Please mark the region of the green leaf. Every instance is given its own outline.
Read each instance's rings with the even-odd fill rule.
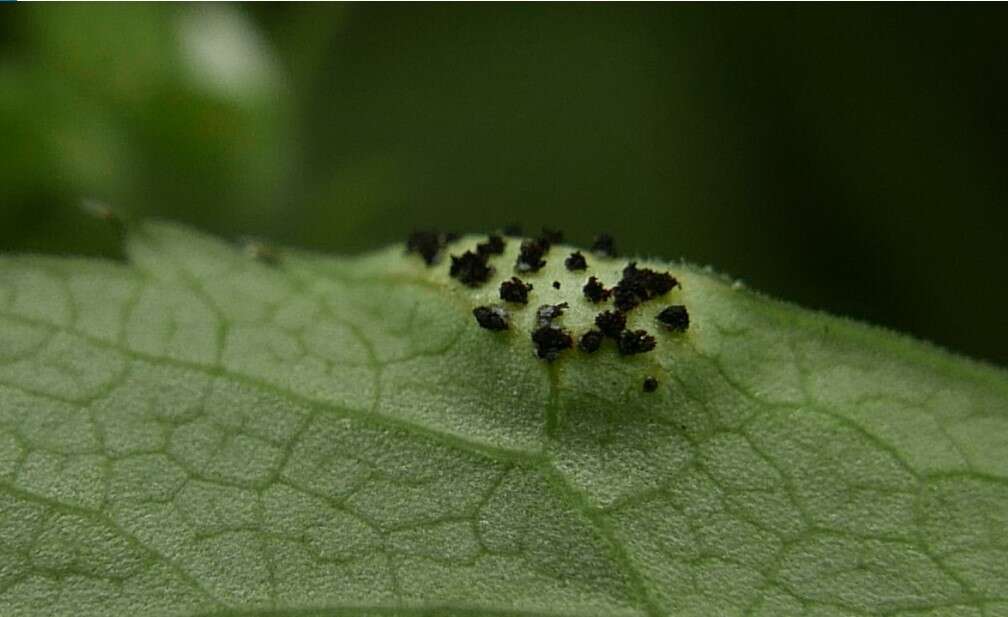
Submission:
[[[274,266],[190,230],[149,224],[129,238],[130,264],[38,257],[0,258],[0,615],[648,615],[1007,615],[1008,602],[1008,380],[1003,372],[883,331],[774,302],[688,264],[665,265],[683,282],[668,298],[689,308],[692,322],[687,333],[657,332],[653,317],[666,302],[651,301],[632,313],[630,325],[656,332],[659,347],[651,353],[624,358],[608,343],[594,355],[570,349],[552,364],[536,359],[529,334],[538,304],[568,301],[562,325],[582,333],[598,310],[579,293],[588,273],[612,284],[625,262],[589,257],[589,272],[569,273],[561,266],[566,247],[554,246],[543,271],[525,277],[535,285],[530,306],[512,310],[511,330],[495,333],[476,326],[471,308],[496,302],[498,281],[511,274],[518,243],[511,239],[491,283],[472,290],[449,278],[445,261],[430,268],[398,246],[354,259],[286,252]],[[657,392],[642,391],[646,376],[659,378]],[[449,250],[457,254],[477,241],[469,237]]]

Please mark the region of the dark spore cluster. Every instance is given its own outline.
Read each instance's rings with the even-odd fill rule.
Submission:
[[[600,303],[608,299],[610,295],[610,290],[607,290],[595,276],[591,276],[583,287],[582,289],[584,296],[594,303]]]
[[[549,244],[543,244],[540,240],[530,239],[525,239],[520,246],[520,252],[515,265],[516,269],[520,272],[534,272],[540,270],[546,263],[543,258],[549,248]]]
[[[661,325],[673,331],[680,332],[685,332],[689,326],[689,315],[685,306],[681,305],[670,305],[661,311],[656,317]]]
[[[614,300],[614,304],[619,310],[627,312],[637,307],[640,303],[640,299],[636,292],[630,288],[617,286],[611,292]]]
[[[587,269],[588,264],[583,254],[579,251],[575,251],[568,256],[565,260],[565,267],[570,271],[582,271]]]
[[[488,255],[467,251],[461,256],[451,256],[450,276],[457,279],[462,283],[470,287],[477,287],[486,282],[493,273],[493,269],[488,263]]]
[[[592,329],[584,333],[579,340],[578,346],[583,352],[592,353],[599,349],[604,339],[604,335],[600,330]]]
[[[618,349],[621,355],[633,355],[648,352],[654,349],[656,345],[656,341],[654,337],[649,334],[644,330],[640,329],[635,331],[625,330],[620,334],[618,341]]]
[[[538,357],[550,361],[555,360],[561,352],[573,346],[573,339],[569,332],[554,324],[555,320],[561,316],[569,305],[565,303],[551,305],[541,305],[536,312],[537,327],[532,333],[532,340],[536,347]]]
[[[505,301],[520,304],[527,304],[529,291],[533,290],[533,285],[525,283],[517,277],[513,277],[509,280],[506,280],[501,283],[500,290],[500,298]]]
[[[596,316],[595,323],[599,330],[606,336],[617,340],[626,326],[626,315],[620,311],[604,311]]]
[[[561,352],[573,346],[573,340],[570,334],[566,331],[558,327],[550,325],[543,325],[535,329],[532,334],[531,338],[536,347],[537,354],[539,358],[549,361],[555,360]]]
[[[480,306],[473,309],[473,314],[478,324],[483,328],[494,331],[500,331],[509,329],[509,318],[507,313],[502,307],[496,307]]]
[[[631,262],[624,268],[621,280],[613,290],[614,303],[619,310],[629,311],[643,302],[665,294],[678,285],[678,281],[667,272],[661,273],[646,268],[642,269],[637,268],[636,262]]]
[[[408,237],[406,244],[407,252],[419,254],[428,266],[433,264],[441,250],[448,244],[458,239],[458,235],[454,233],[443,233],[427,230],[415,231]]]

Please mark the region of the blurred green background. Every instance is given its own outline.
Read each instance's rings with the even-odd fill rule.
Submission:
[[[563,227],[571,240],[586,242],[600,229],[614,233],[623,251],[712,264],[775,296],[905,331],[971,355],[1008,364],[1008,118],[1008,14],[1003,7],[932,5],[728,6],[696,5],[15,5],[0,5],[0,250],[116,255],[116,236],[77,210],[82,197],[99,198],[128,215],[172,218],[227,237],[250,235],[327,251],[353,252],[399,240],[415,226],[481,230],[512,221]]]

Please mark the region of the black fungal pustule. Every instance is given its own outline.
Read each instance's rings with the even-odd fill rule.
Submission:
[[[563,303],[552,305],[543,305],[538,308],[536,312],[536,321],[539,326],[550,326],[556,318],[562,316],[565,310],[569,307],[568,303],[564,302]]]
[[[649,376],[644,379],[643,388],[644,392],[654,392],[657,388],[659,384],[657,379],[653,376]]]
[[[616,257],[616,252],[613,237],[606,233],[602,233],[597,235],[591,247],[592,252],[597,255],[607,257]]]
[[[458,238],[457,234],[451,233],[446,234],[428,230],[422,230],[411,233],[407,240],[406,244],[407,252],[419,254],[428,266],[434,263],[439,253],[444,247],[448,243],[452,242]]]
[[[487,281],[494,270],[487,264],[487,256],[470,251],[466,251],[462,256],[451,256],[452,263],[450,269],[450,276],[457,279],[462,283],[470,287],[478,287]]]
[[[513,276],[510,280],[506,280],[501,283],[500,290],[500,298],[504,301],[521,304],[527,304],[528,300],[528,293],[533,289],[533,285],[524,283],[522,280]]]
[[[547,250],[554,244],[559,244],[563,242],[563,234],[561,231],[544,227],[538,239],[539,243],[543,245]]]
[[[568,256],[565,260],[565,267],[570,271],[581,271],[587,269],[587,261],[580,251],[575,251]]]
[[[520,252],[516,262],[516,269],[520,272],[532,272],[537,271],[543,267],[546,263],[543,257],[550,247],[547,245],[543,245],[540,240],[525,240],[521,243]]]
[[[531,338],[536,347],[536,351],[539,358],[549,361],[555,360],[561,352],[573,346],[573,340],[571,336],[567,331],[555,326],[541,325],[532,332]]]
[[[595,329],[591,329],[583,334],[579,341],[578,346],[583,352],[592,353],[599,349],[603,341],[604,337],[603,333]]]
[[[477,253],[483,255],[499,255],[504,252],[505,244],[504,240],[500,235],[490,234],[486,242],[478,243],[476,249]]]
[[[640,304],[640,298],[634,289],[628,287],[617,285],[611,292],[614,299],[614,304],[620,311],[630,311]]]
[[[622,278],[613,290],[614,302],[617,308],[624,311],[629,311],[641,303],[655,297],[664,295],[679,284],[677,280],[667,272],[661,273],[646,268],[642,269],[637,268],[636,262],[631,262],[624,268]]]
[[[559,281],[553,281],[552,286],[555,289],[559,290],[561,287],[561,285]]]
[[[596,315],[595,324],[604,335],[615,339],[619,339],[620,333],[624,331],[626,326],[626,315],[620,311],[605,311]]]
[[[689,315],[685,306],[681,305],[670,305],[661,311],[656,318],[663,326],[673,331],[680,332],[685,332],[689,326]]]
[[[623,276],[621,283],[625,281],[631,282],[643,289],[646,295],[643,299],[648,299],[666,294],[679,284],[677,279],[667,272],[657,272],[647,268],[641,269],[637,268],[636,262],[631,262],[623,269]]]
[[[473,314],[478,324],[483,328],[494,331],[500,331],[509,329],[509,317],[506,311],[500,307],[479,306],[473,309]]]
[[[599,303],[605,301],[610,296],[610,290],[607,290],[595,276],[591,276],[582,289],[584,296],[594,303]]]
[[[633,331],[625,330],[620,335],[618,341],[618,348],[621,355],[630,355],[648,352],[654,349],[656,344],[655,338],[647,333],[645,330],[637,330]]]

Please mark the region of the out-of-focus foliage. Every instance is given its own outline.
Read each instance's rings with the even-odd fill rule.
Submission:
[[[129,215],[169,217],[230,237],[251,234],[313,248],[351,252],[397,239],[414,226],[478,229],[514,220],[565,227],[571,239],[584,241],[602,227],[614,233],[626,251],[709,262],[775,295],[904,330],[971,354],[1008,362],[1002,315],[1008,294],[1007,174],[1004,9],[903,7],[492,6],[32,6],[0,8],[0,250],[110,254],[117,250],[115,234],[83,219],[75,207],[84,196],[104,200]]]

